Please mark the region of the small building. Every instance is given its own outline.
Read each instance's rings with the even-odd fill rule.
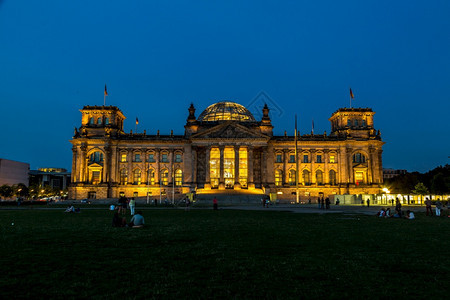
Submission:
[[[28,176],[30,165],[26,163],[5,159],[0,159],[0,185],[12,185],[21,183],[28,186],[29,179]]]
[[[65,169],[61,168],[40,168],[37,170],[30,170],[29,175],[30,173],[30,185],[37,185],[41,187],[48,186],[54,189],[59,189],[63,190],[67,188],[70,181],[71,173]]]
[[[397,170],[390,168],[383,168],[383,178],[384,180],[393,178],[400,175],[404,175],[407,174],[407,170]]]

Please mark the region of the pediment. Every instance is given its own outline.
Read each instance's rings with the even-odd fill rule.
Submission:
[[[359,163],[359,164],[353,166],[353,169],[367,169],[367,165],[363,163]]]
[[[244,126],[234,122],[230,121],[225,123],[224,123],[211,128],[191,136],[191,139],[269,139],[270,137],[255,130],[250,129]]]
[[[99,169],[103,168],[103,166],[97,163],[93,163],[87,166],[89,167],[87,168],[92,169]]]

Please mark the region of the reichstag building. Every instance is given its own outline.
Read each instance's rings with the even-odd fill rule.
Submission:
[[[123,128],[125,117],[117,106],[85,106],[82,110],[81,126],[77,128],[71,141],[73,153],[71,185],[69,191],[71,199],[97,198],[142,197],[181,197],[188,193],[231,193],[277,194],[279,198],[293,199],[297,190],[301,198],[325,196],[336,194],[379,194],[383,178],[382,169],[382,142],[380,134],[374,127],[373,120],[374,112],[369,108],[340,108],[330,116],[331,130],[329,134],[305,134],[298,137],[297,148],[295,152],[295,137],[286,134],[279,136],[274,135],[268,105],[263,106],[261,120],[256,120],[250,111],[242,105],[232,102],[219,102],[209,106],[196,118],[194,104],[189,107],[184,135],[169,135],[125,132]]]

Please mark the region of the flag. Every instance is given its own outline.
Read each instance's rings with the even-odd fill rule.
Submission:
[[[106,84],[105,83],[104,95],[107,96],[108,96]]]
[[[139,123],[137,116],[136,119],[136,125],[140,124]]]
[[[354,97],[354,95],[351,88],[350,89],[350,96],[352,100]]]

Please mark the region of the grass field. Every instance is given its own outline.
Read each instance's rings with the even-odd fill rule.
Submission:
[[[162,298],[358,298],[448,298],[450,293],[447,288],[450,273],[449,252],[450,218],[428,218],[419,212],[416,220],[380,219],[373,216],[337,214],[303,214],[269,211],[204,210],[158,209],[143,211],[148,227],[141,229],[111,228],[112,213],[106,210],[84,210],[79,214],[66,214],[59,210],[30,210],[0,210],[1,242],[0,250],[1,272],[0,278],[1,298],[119,298],[123,299]]]

